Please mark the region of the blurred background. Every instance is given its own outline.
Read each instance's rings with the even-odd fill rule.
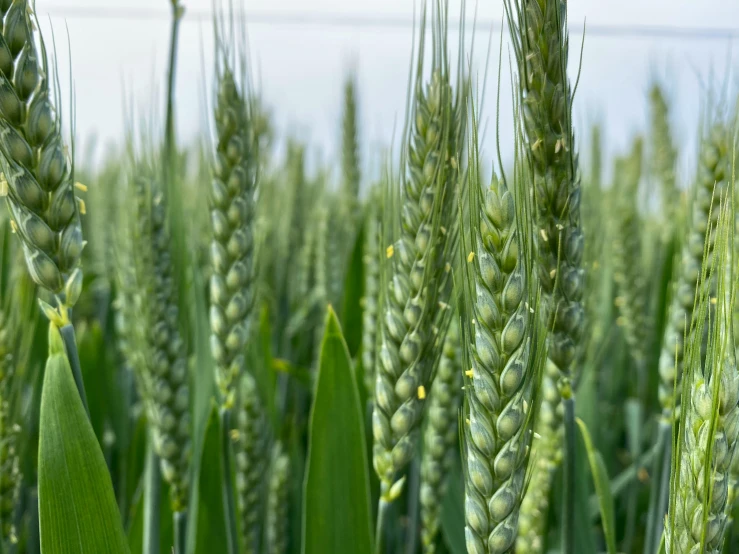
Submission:
[[[335,158],[339,149],[343,82],[349,71],[357,74],[362,157],[365,176],[378,174],[382,152],[401,134],[414,26],[414,0],[249,0],[245,5],[254,79],[267,107],[271,110],[277,137],[296,136],[310,145],[309,166]],[[584,130],[599,121],[606,131],[605,156],[626,149],[633,134],[646,127],[649,85],[656,80],[664,84],[669,97],[676,139],[681,151],[680,172],[692,171],[698,126],[707,104],[723,103],[732,109],[738,86],[733,69],[739,54],[739,1],[722,0],[570,0],[569,6],[572,37],[570,75],[577,78],[577,61],[585,28],[582,70],[574,106],[576,128]],[[63,88],[67,83],[71,58],[75,92],[78,152],[92,152],[97,159],[108,144],[122,142],[126,125],[125,106],[134,107],[138,113],[162,113],[170,15],[169,0],[37,0],[36,7],[42,25],[54,28]],[[210,113],[209,73],[213,60],[212,0],[183,0],[187,11],[181,29],[177,89],[178,133],[181,143],[192,141],[206,128]],[[486,151],[492,153],[501,23],[504,16],[502,0],[467,1],[468,32],[475,26],[473,67],[481,79],[489,49],[485,110],[487,120]],[[503,39],[500,133],[504,160],[512,150],[509,69],[507,35]],[[459,20],[460,0],[452,0],[449,11]],[[580,134],[581,151],[588,152],[583,142],[588,133]],[[456,31],[449,40],[459,40]]]

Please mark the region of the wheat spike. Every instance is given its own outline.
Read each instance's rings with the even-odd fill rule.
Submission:
[[[420,500],[421,537],[424,553],[429,554],[436,552],[436,539],[439,532],[442,501],[446,493],[448,473],[454,468],[454,459],[459,441],[458,418],[462,395],[463,372],[458,323],[453,320],[447,333],[438,370],[429,394],[427,423],[423,439],[423,455],[421,463]]]
[[[17,233],[22,242],[27,266],[34,282],[58,297],[62,306],[71,307],[76,302],[81,286],[80,258],[84,245],[80,221],[81,201],[75,196],[73,160],[63,140],[61,117],[55,106],[59,96],[58,88],[52,89],[54,83],[43,39],[37,51],[34,34],[35,22],[27,0],[13,0],[4,15],[0,42],[0,160],[7,185],[7,200]]]
[[[250,373],[244,372],[241,378],[241,384],[238,399],[238,410],[236,416],[237,439],[234,444],[234,454],[236,473],[236,487],[240,513],[242,539],[246,554],[254,554],[260,552],[261,537],[266,491],[264,476],[269,458],[269,436],[267,431],[268,425],[260,398],[256,382]]]
[[[450,80],[446,49],[446,19],[444,9],[437,5],[433,17],[434,61],[430,80],[424,87],[420,79],[424,56],[420,48],[413,112],[409,119],[411,126],[400,209],[400,234],[392,249],[393,254],[388,260],[389,281],[384,304],[384,320],[376,374],[373,417],[373,463],[381,482],[382,501],[390,502],[399,494],[403,483],[398,478],[416,450],[425,400],[418,395],[419,388],[429,389],[442,344],[438,337],[443,335],[449,319],[449,310],[437,310],[439,302],[448,303],[451,286],[451,272],[446,270],[456,248],[455,209],[459,176],[453,162],[458,158],[459,140],[460,92],[455,100]]]
[[[215,118],[218,138],[215,167],[211,190],[211,216],[213,235],[211,246],[211,259],[213,271],[210,283],[211,304],[210,311],[211,335],[211,349],[217,365],[217,381],[223,404],[228,407],[233,405],[238,378],[244,368],[244,348],[248,338],[255,299],[254,225],[255,213],[255,196],[258,157],[251,122],[249,105],[232,72],[224,60],[219,76]]]
[[[706,239],[706,232],[718,217],[718,212],[715,208],[721,195],[727,189],[727,181],[730,173],[728,151],[729,140],[726,129],[720,125],[715,125],[704,141],[699,158],[699,168],[692,208],[692,218],[682,251],[660,355],[659,364],[660,381],[659,398],[663,411],[663,415],[669,422],[676,402],[674,393],[676,376],[683,375],[684,337],[692,331],[690,327],[696,298],[704,284],[702,279],[701,266],[704,255],[711,258],[716,237],[710,236]]]

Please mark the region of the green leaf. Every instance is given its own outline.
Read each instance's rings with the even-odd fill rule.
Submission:
[[[276,373],[273,369],[272,339],[273,335],[268,305],[266,303],[259,312],[259,323],[257,340],[253,341],[254,347],[249,350],[252,372],[260,388],[262,400],[265,404],[265,408],[270,419],[273,429],[277,428],[277,416],[275,403]]]
[[[227,552],[225,518],[222,501],[221,484],[222,476],[221,465],[220,424],[217,409],[213,404],[208,421],[202,451],[197,454],[202,456],[199,466],[198,479],[197,518],[196,541],[188,541],[188,551],[194,553],[203,553],[207,552],[218,553]]]
[[[364,293],[364,225],[360,225],[356,238],[347,270],[344,286],[344,295],[341,308],[342,320],[345,330],[345,338],[350,355],[352,359],[356,357],[360,349],[362,336],[363,310],[361,304]]]
[[[450,472],[447,478],[447,492],[442,502],[441,521],[442,530],[445,543],[450,553],[455,554],[466,554],[464,503],[464,484],[461,470],[458,464],[456,464],[454,470]]]
[[[212,407],[211,402],[215,387],[213,360],[210,348],[210,331],[207,301],[203,293],[206,289],[205,279],[199,266],[195,264],[192,269],[193,285],[190,289],[193,308],[193,335],[195,351],[194,362],[190,366],[192,399],[191,399],[193,426],[191,477],[191,490],[189,502],[188,519],[187,554],[193,554],[199,518],[200,492],[199,487],[201,467],[201,453],[210,421]]]
[[[100,448],[76,388],[58,329],[52,323],[49,335],[49,353],[44,380],[41,403],[38,480],[41,549],[44,554],[99,554],[103,552],[112,554],[129,553],[109,474]]]
[[[157,552],[166,553],[170,552],[174,541],[173,517],[170,504],[168,500],[169,490],[165,482],[160,479],[159,506],[159,515],[156,519],[159,539]],[[145,489],[145,481],[139,489],[141,493],[138,497],[133,509],[131,524],[127,532],[127,538],[131,554],[147,554],[144,549],[144,535],[145,519],[147,515]]]
[[[605,463],[600,453],[594,447],[588,430],[583,421],[578,418],[576,421],[580,429],[585,445],[598,500],[600,508],[601,518],[608,554],[616,554],[615,518],[614,515],[614,503],[610,487],[610,483]]]
[[[96,321],[92,326],[80,325],[77,334],[78,340],[80,361],[85,389],[87,396],[91,422],[99,443],[103,445],[103,437],[106,425],[110,403],[108,379],[109,368],[105,366],[105,362],[103,354],[105,346],[102,329]]]
[[[310,421],[308,460],[305,479],[303,537],[303,554],[324,554],[328,552],[351,552],[355,554],[370,554],[372,550],[372,527],[369,488],[369,476],[365,446],[363,411],[359,398],[358,389],[346,344],[334,311],[329,307],[321,350],[314,401]]]

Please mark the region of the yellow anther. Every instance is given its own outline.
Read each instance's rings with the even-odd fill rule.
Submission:
[[[388,259],[393,257],[394,253],[394,247],[395,246],[391,245],[386,248],[386,256]]]
[[[449,309],[450,305],[442,301],[439,301],[438,304],[440,309],[443,310]]]
[[[543,142],[541,139],[537,139],[531,147],[531,150],[537,150],[539,147]]]
[[[548,236],[545,230],[544,228],[540,229],[540,234],[544,242],[548,242]]]
[[[440,226],[440,231],[442,235],[445,235],[447,233],[447,229],[443,226]]]
[[[561,223],[557,223],[559,224],[556,224],[556,228],[561,231],[565,228],[564,227]]]
[[[556,269],[552,269],[549,274],[550,278],[554,278],[556,274]]]
[[[426,394],[425,387],[422,385],[420,385],[417,390],[417,394],[419,399],[422,400],[426,398]]]
[[[717,303],[717,299],[716,297],[712,297],[710,300],[710,302],[712,305],[716,305]]]
[[[468,369],[470,370],[465,371],[465,375],[470,378],[472,378],[474,374],[472,368]]]
[[[450,263],[447,262],[445,265],[445,272],[448,273],[451,271],[451,267]]]
[[[473,250],[468,254],[467,259],[467,261],[468,263],[473,261],[475,255]]]
[[[471,425],[471,422],[469,418],[466,418],[465,421],[467,425]]]
[[[84,184],[80,182],[75,182],[74,187],[79,190],[83,192],[87,192],[88,191],[88,187]]]
[[[13,233],[15,234],[17,231],[17,225],[15,221],[16,220],[11,219],[10,222],[12,234]]]
[[[240,440],[240,434],[238,429],[232,429],[229,434],[232,441],[236,442]]]
[[[86,205],[83,199],[79,198],[77,198],[77,199],[79,206],[79,210],[81,215],[85,215],[86,213]]]

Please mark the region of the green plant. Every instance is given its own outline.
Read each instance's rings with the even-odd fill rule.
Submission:
[[[423,437],[420,484],[420,505],[421,537],[424,553],[436,553],[436,543],[440,525],[442,500],[447,490],[447,480],[449,472],[453,470],[457,453],[458,433],[458,418],[462,395],[463,372],[459,326],[458,321],[452,321],[445,339],[438,370],[429,394],[428,413],[426,427]]]
[[[268,428],[269,424],[265,417],[256,382],[251,374],[244,372],[242,376],[238,399],[238,407],[236,419],[235,455],[236,485],[240,515],[240,528],[243,551],[247,554],[260,552],[262,533],[261,515],[264,509],[266,492],[264,475],[268,468],[269,441]]]
[[[287,547],[287,510],[288,484],[290,465],[289,459],[281,443],[277,441],[272,448],[268,486],[266,517],[266,546],[268,554],[284,554]]]
[[[704,257],[701,270],[703,280],[716,280],[715,289],[701,288],[691,324],[694,329],[685,346],[684,362],[686,370],[682,385],[683,402],[677,436],[677,446],[670,486],[670,505],[665,525],[665,552],[676,553],[702,551],[719,552],[725,539],[729,508],[728,502],[731,460],[734,454],[739,426],[739,378],[730,323],[736,291],[730,272],[726,272],[733,246],[733,233],[729,230],[734,224],[733,206],[726,195],[722,195],[723,205],[717,208],[720,218],[717,223],[711,223],[706,234],[706,243],[716,247],[712,256]],[[708,325],[707,344],[704,351],[704,325]],[[709,320],[709,309],[714,315]]]
[[[526,0],[520,3],[506,3],[518,68],[522,126],[525,133],[526,156],[530,166],[531,188],[536,206],[538,274],[542,289],[541,316],[550,332],[548,339],[548,362],[544,375],[544,406],[537,431],[542,438],[539,442],[542,458],[555,461],[560,445],[560,425],[564,434],[563,505],[562,550],[572,551],[574,507],[572,492],[574,481],[574,383],[577,368],[573,365],[584,326],[583,294],[585,287],[584,271],[581,266],[584,241],[580,223],[580,176],[572,120],[572,92],[567,76],[569,46],[566,3],[562,0]],[[537,487],[531,489],[533,510],[542,510],[551,476],[538,476]],[[543,518],[545,513],[532,514],[527,508],[530,518]]]
[[[529,208],[520,167],[516,170],[512,189],[494,174],[488,186],[484,185],[480,173],[477,129],[473,122],[469,167],[469,203],[464,220],[465,277],[465,334],[466,364],[464,424],[466,475],[465,531],[467,552],[478,554],[510,552],[514,547],[519,527],[525,534],[533,522],[518,518],[524,493],[537,397],[542,367],[538,342],[542,330],[538,329],[537,318],[531,316],[539,309],[537,283],[533,273]]]
[[[132,177],[135,199],[133,251],[126,261],[134,264],[136,294],[132,297],[122,296],[121,303],[132,302],[124,316],[137,320],[126,324],[142,325],[127,339],[133,341],[132,346],[138,357],[130,361],[138,372],[139,392],[143,399],[152,433],[154,449],[160,460],[162,475],[170,486],[170,497],[173,512],[186,512],[188,501],[191,421],[189,411],[189,391],[185,346],[179,326],[177,281],[172,266],[166,206],[160,183],[141,168],[141,173]]]
[[[456,247],[457,232],[454,214],[457,196],[460,142],[459,132],[463,92],[452,88],[447,56],[446,25],[446,8],[437,3],[432,18],[433,61],[430,80],[425,86],[422,81],[424,38],[422,31],[415,78],[412,85],[414,96],[412,111],[408,118],[412,125],[409,135],[401,194],[402,202],[392,206],[392,217],[400,220],[397,240],[387,248],[387,289],[383,296],[384,317],[374,398],[373,423],[373,463],[381,483],[381,495],[375,548],[381,553],[382,525],[388,505],[399,496],[405,479],[401,474],[414,454],[418,442],[423,409],[450,316],[451,265]],[[397,219],[390,219],[386,228],[394,230]]]
[[[80,294],[82,277],[79,261],[84,246],[79,215],[85,207],[75,195],[73,153],[71,158],[62,137],[61,117],[54,104],[58,97],[58,84],[53,80],[55,75],[48,63],[45,45],[42,38],[37,52],[34,34],[35,24],[26,0],[16,0],[7,7],[2,32],[3,46],[0,86],[4,92],[0,111],[2,164],[6,183],[6,196],[14,227],[22,241],[28,270],[35,282],[58,298],[60,306],[71,309]],[[59,317],[66,322],[69,317],[62,310]]]

